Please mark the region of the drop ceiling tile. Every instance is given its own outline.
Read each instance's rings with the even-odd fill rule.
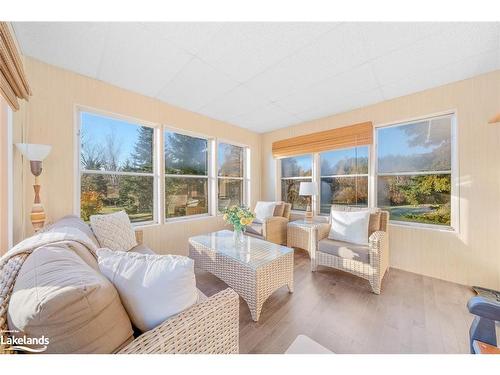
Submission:
[[[193,54],[197,53],[201,48],[208,44],[210,40],[214,35],[223,25],[223,23],[211,22],[146,22],[142,24],[145,29],[151,32],[159,37],[168,39],[178,46]]]
[[[391,85],[386,85],[381,88],[385,100],[394,98],[406,95],[458,81],[499,69],[500,69],[500,48],[450,64],[437,69],[428,71],[414,75]]]
[[[134,23],[114,23],[110,25],[109,36],[109,42],[103,55],[98,77],[102,80],[123,88],[135,91],[148,96],[154,96],[192,59],[191,55],[178,47],[168,40],[154,37],[152,33],[147,31],[138,24]]]
[[[360,65],[368,60],[368,56],[359,28],[350,23],[338,25],[306,47],[267,70],[261,73],[247,82],[248,86],[260,93],[269,97],[274,100],[293,93],[330,76],[341,73]]]
[[[378,88],[365,91],[350,95],[341,95],[334,98],[326,98],[320,102],[318,102],[316,106],[305,111],[296,115],[305,120],[310,120],[333,115],[339,113],[348,111],[380,102],[384,100],[381,90]]]
[[[13,27],[22,53],[47,63],[84,75],[96,78],[98,68],[105,45],[107,36],[108,24],[88,22],[77,23],[77,28],[73,22],[14,22]]]
[[[269,103],[269,100],[251,91],[245,85],[241,85],[226,93],[199,109],[198,112],[199,112],[213,118],[220,119],[227,121],[232,120],[233,118],[243,114],[248,113],[257,108],[262,107]]]
[[[262,107],[258,108],[251,112],[234,118],[233,123],[257,132],[261,132],[270,131],[282,127],[293,125],[302,121],[300,119],[288,113],[279,107],[273,104],[269,104]]]
[[[237,82],[229,78],[204,62],[195,57],[160,92],[157,96],[160,100],[163,100],[169,103],[195,111],[212,101],[223,94],[238,86]]]
[[[408,47],[396,51],[373,61],[374,70],[381,85],[389,85],[414,74],[436,69],[451,63],[498,48],[499,44],[498,24],[490,23],[460,23],[445,32],[418,42]]]
[[[446,30],[445,23],[427,22],[368,22],[359,24],[359,29],[362,34],[366,44],[368,54],[370,58],[374,58],[379,57],[396,50],[405,47],[430,36],[438,34]]]
[[[281,98],[275,102],[290,113],[295,114],[302,113],[314,107],[325,100],[336,100],[346,96],[350,96],[359,92],[368,91],[378,87],[378,83],[369,64],[365,64],[355,69],[349,71],[326,79],[319,83],[306,88],[296,93],[286,97]]]
[[[303,47],[336,25],[329,23],[309,23],[305,22],[293,23],[264,23],[227,23],[218,31],[208,44],[197,53],[199,57],[240,82],[244,82],[261,71]]]

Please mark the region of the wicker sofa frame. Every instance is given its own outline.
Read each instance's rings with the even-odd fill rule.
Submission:
[[[389,267],[389,238],[387,228],[389,217],[389,212],[380,210],[380,224],[377,230],[372,233],[369,237],[369,263],[365,263],[357,260],[343,258],[335,255],[319,251],[318,246],[319,241],[327,238],[329,234],[331,225],[330,223],[321,224],[317,226],[314,233],[315,237],[311,241],[312,245],[310,250],[311,264],[311,271],[316,271],[318,266],[325,266],[341,270],[350,273],[367,280],[370,284],[372,291],[376,294],[381,294],[381,288],[382,280]],[[354,211],[360,208],[341,206],[331,206],[338,210]]]
[[[157,327],[139,336],[122,348],[117,354],[235,354],[239,353],[239,296],[232,289],[228,288],[212,296],[177,315],[168,319]],[[4,343],[8,334],[7,315],[9,301],[18,273],[29,254],[23,253],[0,263],[0,329]],[[15,354],[6,345],[0,343],[0,354]],[[137,230],[136,235],[138,242],[142,242],[142,232]]]

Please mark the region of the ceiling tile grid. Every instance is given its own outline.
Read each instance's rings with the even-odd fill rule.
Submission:
[[[265,132],[323,116],[327,116],[500,69],[500,23],[447,23],[425,22],[399,23],[362,23],[262,22],[244,23],[198,22],[151,23],[45,22],[14,22],[13,26],[22,52],[41,61],[173,104],[198,113],[258,132]]]

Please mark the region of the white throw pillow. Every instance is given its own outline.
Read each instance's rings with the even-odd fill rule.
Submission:
[[[133,324],[143,332],[147,331],[157,326],[170,317],[183,311],[196,303],[199,298],[194,271],[194,261],[188,257],[173,255],[157,255],[141,254],[130,252],[118,252],[100,248],[97,252],[100,271],[112,282],[118,291],[122,302]]]
[[[138,245],[137,244],[135,233],[128,216],[125,211],[120,211],[115,213],[104,215],[94,215],[90,216],[90,223],[93,231],[101,247],[110,249],[116,251],[127,251]]]
[[[270,202],[258,201],[255,207],[255,215],[256,217],[254,221],[258,223],[263,223],[266,218],[273,217],[274,215],[274,210],[277,204],[277,202]]]
[[[334,240],[342,241],[355,244],[368,245],[368,230],[370,215],[370,211],[368,210],[353,211],[331,210],[331,226],[328,238]]]

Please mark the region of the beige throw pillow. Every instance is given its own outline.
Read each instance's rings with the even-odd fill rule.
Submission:
[[[110,249],[116,251],[128,251],[137,245],[135,233],[128,216],[125,211],[120,211],[115,213],[104,215],[94,215],[90,216],[90,221],[92,229],[101,247]]]

